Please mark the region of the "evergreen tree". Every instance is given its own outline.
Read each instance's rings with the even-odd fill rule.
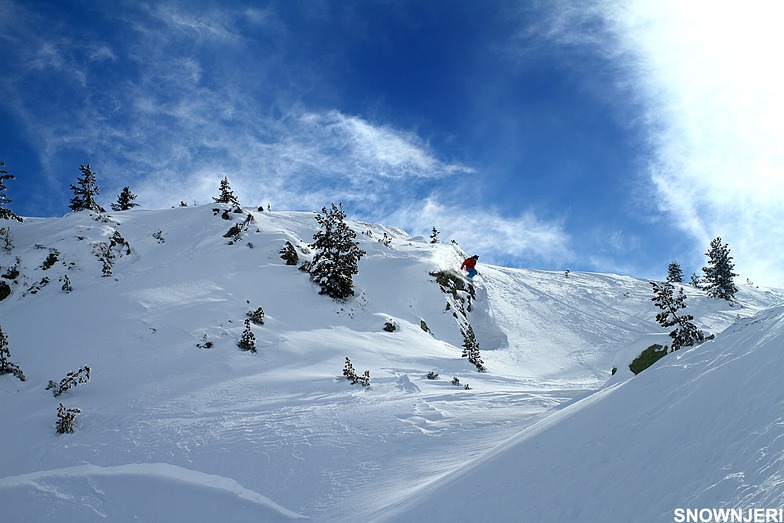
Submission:
[[[314,242],[312,246],[316,252],[310,270],[311,277],[321,288],[320,294],[326,294],[336,300],[344,300],[354,295],[353,286],[353,276],[358,273],[358,262],[366,253],[359,248],[359,244],[356,240],[356,234],[345,222],[346,214],[341,203],[339,208],[332,203],[330,211],[322,207],[322,214],[315,217],[320,226],[320,230],[313,236]]]
[[[698,289],[702,289],[702,281],[696,273],[697,272],[693,272],[691,276],[690,284],[694,287]]]
[[[0,219],[13,220],[21,222],[24,220],[15,214],[7,206],[13,201],[6,196],[5,192],[7,188],[4,182],[7,180],[11,180],[15,179],[15,176],[10,174],[5,169],[1,169],[6,165],[2,162],[0,162]]]
[[[486,368],[480,355],[478,339],[477,341],[472,327],[469,323],[466,329],[461,329],[464,339],[462,357],[466,357],[470,363],[474,364],[478,372],[486,372]]]
[[[666,281],[672,283],[683,283],[683,272],[680,266],[677,261],[674,260],[669,263],[667,276]]]
[[[81,410],[77,408],[67,408],[60,402],[57,411],[57,416],[56,429],[59,434],[73,433],[75,430],[75,415],[81,413]]]
[[[217,203],[221,203],[234,204],[238,206],[240,205],[238,200],[233,193],[230,187],[227,177],[224,177],[220,183],[220,196],[212,199]]]
[[[430,243],[433,244],[439,243],[439,238],[440,232],[434,227],[433,226],[432,231],[430,237],[431,240]]]
[[[82,176],[77,179],[77,185],[70,184],[70,187],[74,194],[69,207],[74,212],[78,212],[84,210],[88,210],[98,212],[106,212],[94,199],[99,193],[99,188],[96,182],[96,174],[91,170],[90,163],[87,166],[81,165],[80,169]]]
[[[245,327],[240,340],[237,345],[243,350],[248,351],[255,353],[257,352],[256,343],[256,339],[254,333],[252,332],[250,324],[251,320],[248,318],[246,318],[244,323]]]
[[[669,335],[673,340],[670,352],[674,352],[685,346],[691,346],[704,340],[704,334],[692,322],[694,318],[690,315],[678,315],[679,310],[685,308],[685,296],[683,288],[679,288],[678,294],[674,296],[674,286],[669,282],[665,282],[661,285],[651,282],[655,296],[651,299],[661,311],[656,317],[656,321],[663,327],[677,327]]]
[[[731,302],[737,290],[733,280],[737,274],[733,272],[734,266],[733,259],[730,255],[730,250],[728,244],[723,244],[720,236],[711,241],[709,249],[706,253],[709,259],[708,266],[702,268],[704,275],[702,288],[705,289],[710,297],[721,298]]]
[[[0,375],[7,374],[12,374],[22,381],[26,380],[25,376],[20,367],[16,364],[9,361],[11,355],[10,350],[8,347],[8,341],[6,336],[1,327],[0,328]]]
[[[118,196],[117,203],[112,203],[111,207],[113,211],[124,211],[140,205],[133,202],[137,197],[137,195],[133,194],[127,185]]]

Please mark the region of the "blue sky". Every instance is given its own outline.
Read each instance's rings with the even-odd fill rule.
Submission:
[[[65,215],[80,165],[91,163],[101,189],[99,200],[106,208],[128,184],[144,209],[210,202],[225,175],[244,206],[270,205],[276,210],[312,210],[342,200],[350,218],[398,226],[413,234],[428,234],[433,226],[487,263],[557,270],[588,270],[663,279],[669,260],[678,260],[687,276],[703,267],[709,240],[720,235],[731,248],[740,282],[784,286],[784,130],[784,81],[779,67],[784,9],[773,2],[749,1],[740,10],[700,1],[567,2],[563,1],[175,1],[0,1],[0,159],[17,179],[7,183],[12,211],[25,216]]]

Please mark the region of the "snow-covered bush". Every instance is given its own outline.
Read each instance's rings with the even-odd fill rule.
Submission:
[[[8,297],[11,293],[11,289],[9,285],[5,282],[4,281],[0,281],[0,301],[1,301]]]
[[[213,343],[210,339],[209,341],[207,334],[203,334],[202,340],[201,342],[196,344],[197,348],[202,348],[209,349],[213,347]]]
[[[81,410],[77,408],[67,408],[60,402],[57,411],[57,416],[56,429],[59,434],[72,433],[75,431],[75,415],[81,413]]]
[[[7,338],[1,327],[0,328],[0,375],[11,374],[15,376],[22,381],[26,379],[24,374],[18,365],[9,361],[11,356]]]
[[[290,241],[286,241],[284,246],[279,252],[282,258],[286,263],[286,265],[297,265],[299,261],[299,257],[293,245]]]
[[[3,249],[8,253],[12,252],[13,248],[13,238],[11,232],[11,227],[2,227],[0,230],[0,242],[2,242]]]
[[[60,280],[60,281],[64,282],[61,288],[65,293],[71,293],[73,289],[71,284],[70,279],[66,273]]]
[[[71,371],[60,381],[59,385],[53,381],[51,379],[46,389],[47,390],[53,389],[53,393],[54,397],[58,397],[71,388],[81,384],[89,382],[91,375],[91,366],[85,365],[76,371]]]
[[[427,379],[433,380],[437,380],[440,374],[434,371],[430,371],[427,375]]]
[[[245,320],[245,328],[241,338],[237,345],[243,350],[248,351],[255,353],[257,352],[256,345],[256,339],[254,334],[251,329],[251,321],[248,317]]]
[[[15,280],[20,275],[19,266],[22,260],[17,256],[15,264],[7,269],[0,277],[10,280]]]
[[[59,258],[60,253],[57,249],[51,248],[49,250],[49,254],[40,267],[44,270],[47,270],[56,264]]]
[[[347,380],[351,381],[352,384],[359,384],[365,387],[370,387],[370,374],[369,369],[365,371],[362,376],[358,376],[349,358],[350,357],[346,357],[346,361],[344,366],[343,373]]]
[[[478,339],[477,340],[470,324],[463,331],[463,335],[464,339],[462,357],[466,357],[470,363],[476,366],[478,372],[486,372],[486,368],[480,355]]]
[[[229,238],[233,239],[228,243],[231,245],[239,241],[241,238],[242,233],[248,230],[250,226],[255,220],[252,214],[248,213],[246,216],[245,220],[241,223],[234,224],[224,235],[225,238]],[[238,211],[242,212],[239,208]]]
[[[394,320],[390,319],[386,321],[384,325],[383,330],[387,332],[393,332],[397,331],[398,327],[396,322]]]
[[[246,316],[256,325],[260,326],[264,324],[265,317],[265,313],[262,307],[258,307],[255,311],[249,311]]]

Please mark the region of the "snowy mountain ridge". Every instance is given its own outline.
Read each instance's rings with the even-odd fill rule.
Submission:
[[[644,341],[667,335],[656,323],[649,282],[630,277],[479,266],[481,276],[468,315],[488,371],[481,374],[461,356],[463,339],[453,308],[431,273],[457,270],[465,254],[457,245],[413,238],[397,228],[350,221],[366,254],[354,281],[356,297],[341,304],[321,295],[305,273],[281,259],[280,250],[290,241],[304,261],[317,226],[312,213],[253,211],[230,213],[223,205],[149,211],[136,210],[98,215],[82,212],[55,219],[28,219],[12,226],[13,247],[0,254],[0,270],[12,293],[0,303],[0,325],[7,336],[12,360],[24,370],[27,381],[0,375],[4,445],[0,466],[0,499],[15,520],[279,521],[305,517],[321,522],[395,518],[404,522],[425,510],[433,521],[519,521],[516,510],[535,510],[527,521],[629,521],[628,500],[656,508],[655,517],[696,500],[781,503],[783,490],[776,467],[782,457],[775,434],[782,400],[773,372],[749,366],[777,362],[784,291],[741,286],[736,307],[687,287],[687,309],[702,329],[718,334],[714,342],[669,356],[633,379],[625,366]],[[609,458],[615,454],[651,465],[662,461],[641,455],[639,426],[655,435],[673,419],[688,426],[693,408],[714,414],[742,407],[748,419],[749,405],[732,400],[736,390],[774,402],[765,414],[714,432],[712,439],[689,446],[710,457],[726,444],[749,446],[718,467],[757,482],[724,480],[718,496],[698,479],[715,477],[714,466],[690,464],[692,483],[657,505],[644,498],[655,486],[687,474],[682,466],[641,479]],[[54,399],[44,387],[86,363],[93,369],[92,379]],[[246,314],[259,306],[265,310],[265,324],[253,327],[258,353],[238,349]],[[56,435],[54,425],[57,402],[80,409],[74,434]],[[370,370],[371,387],[351,386],[340,373],[347,356],[359,372]],[[592,518],[590,510],[606,507],[624,487],[631,491],[614,515]],[[695,404],[680,399],[663,408],[661,386],[701,400]],[[755,377],[720,383],[718,368]],[[623,406],[631,426],[608,433]],[[488,487],[475,489],[477,499],[453,487],[478,481]],[[568,481],[550,469],[548,464],[569,464]],[[596,487],[596,476],[612,475],[611,488]],[[599,447],[580,447],[575,430]],[[718,390],[727,395],[726,405],[712,401]],[[522,495],[514,487],[542,485]],[[766,429],[756,440],[743,433]],[[391,320],[395,332],[382,329]]]

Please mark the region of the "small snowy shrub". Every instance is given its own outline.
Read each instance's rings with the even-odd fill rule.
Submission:
[[[197,348],[202,348],[209,349],[213,347],[213,343],[212,341],[208,339],[207,334],[203,334],[202,340],[201,342],[196,344]]]
[[[460,386],[460,381],[457,377],[453,377],[452,381],[450,382],[454,385]]]
[[[393,332],[397,331],[398,327],[396,323],[392,319],[388,319],[383,328],[384,331],[389,332]]]
[[[256,325],[260,326],[264,324],[265,316],[264,311],[262,307],[258,307],[255,311],[249,311],[246,316]]]
[[[365,371],[362,376],[358,376],[355,371],[353,365],[348,357],[346,357],[346,361],[344,366],[343,373],[347,380],[351,381],[352,384],[359,384],[365,387],[370,387],[370,374],[369,369]]]
[[[89,382],[91,375],[91,366],[85,365],[76,371],[71,371],[60,381],[59,385],[50,380],[46,390],[53,389],[53,393],[54,397],[58,397],[71,388],[81,384]]]
[[[440,374],[434,371],[430,371],[427,375],[427,379],[433,380],[437,380]]]
[[[63,282],[63,284],[61,288],[65,293],[69,293],[73,291],[72,286],[69,278],[67,274],[66,274],[59,280]]]
[[[299,261],[299,257],[293,245],[290,241],[286,241],[285,245],[279,252],[282,258],[286,263],[286,265],[297,265]]]
[[[57,418],[56,427],[59,434],[73,433],[75,430],[74,421],[75,423],[75,415],[81,413],[81,410],[77,408],[67,408],[60,402],[57,411]]]
[[[10,280],[14,280],[20,275],[19,266],[20,262],[21,264],[21,259],[17,256],[15,264],[7,269],[0,277]]]
[[[240,224],[234,224],[224,235],[225,238],[234,238],[236,241],[240,235],[242,231],[242,225]]]
[[[240,348],[245,351],[249,351],[253,353],[257,353],[256,344],[256,339],[254,333],[252,332],[250,324],[251,321],[248,317],[245,321],[245,329],[240,340],[237,345]]]
[[[425,320],[421,320],[420,322],[420,326],[423,331],[432,334]]]
[[[12,374],[22,381],[26,379],[24,374],[18,365],[9,361],[10,356],[11,356],[6,335],[0,327],[0,375],[8,374]]]
[[[1,301],[8,297],[11,293],[11,289],[9,285],[5,282],[4,281],[0,281],[0,301]]]
[[[11,232],[11,227],[4,227],[0,229],[0,242],[2,242],[4,250],[9,253],[12,252],[13,246],[13,238]]]
[[[36,294],[50,283],[49,277],[43,277],[40,281],[33,283],[23,295],[23,297],[29,294]]]
[[[49,254],[45,261],[43,262],[41,267],[43,270],[47,270],[56,264],[58,260],[60,252],[56,249],[50,249]]]

